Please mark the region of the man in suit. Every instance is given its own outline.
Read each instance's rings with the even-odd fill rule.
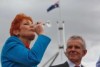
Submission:
[[[86,46],[84,39],[80,36],[73,35],[75,36],[71,36],[68,40],[66,45],[67,45],[66,51],[65,54],[68,59],[69,60],[65,62],[65,63],[53,66],[50,67],[85,67],[81,64],[82,58],[86,55],[87,51]]]

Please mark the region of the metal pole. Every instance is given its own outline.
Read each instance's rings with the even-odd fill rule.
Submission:
[[[49,67],[52,66],[52,65],[58,56],[59,55],[59,51],[55,56],[53,60],[49,66]]]
[[[59,52],[58,52],[52,56],[44,65],[41,66],[44,67],[51,61],[51,60],[56,58],[58,56]],[[54,60],[53,60],[51,64],[49,66],[53,64]]]

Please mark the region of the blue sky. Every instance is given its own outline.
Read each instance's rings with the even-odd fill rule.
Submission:
[[[100,55],[100,30],[99,32],[100,26],[100,1],[98,0],[60,0],[60,8],[57,8],[53,10],[48,13],[47,14],[47,9],[50,5],[55,3],[58,0],[8,0],[10,1],[4,0],[0,0],[0,34],[0,53],[2,48],[2,47],[5,41],[9,36],[9,31],[10,25],[12,21],[17,13],[22,13],[22,12],[32,17],[33,20],[37,22],[38,21],[44,21],[45,23],[49,20],[52,26],[53,27],[49,27],[45,26],[45,34],[49,35],[52,39],[52,41],[48,47],[45,53],[41,63],[40,63],[39,67],[40,67],[51,57],[58,51],[59,51],[58,47],[60,36],[58,36],[59,34],[58,27],[56,22],[57,22],[58,20],[59,24],[63,21],[65,22],[64,25],[64,33],[65,43],[67,39],[67,38],[72,35],[80,35],[85,39],[87,46],[88,53],[86,55],[83,59],[82,63],[83,63],[88,67],[95,67],[95,63],[96,63]],[[68,59],[64,56],[63,51],[59,54],[62,55],[62,60],[59,58],[61,58],[59,55],[58,60],[57,62],[56,60],[54,64],[61,63],[62,63]]]

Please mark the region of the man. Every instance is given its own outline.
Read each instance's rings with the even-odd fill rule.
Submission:
[[[53,66],[50,67],[84,67],[81,63],[83,57],[86,55],[87,51],[86,47],[85,42],[81,36],[74,36],[76,35],[72,36],[68,39],[67,44],[67,46],[65,54],[68,59],[69,60],[65,62],[65,63]]]

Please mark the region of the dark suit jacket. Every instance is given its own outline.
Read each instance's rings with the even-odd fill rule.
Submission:
[[[69,65],[67,61],[65,63],[53,66],[49,66],[52,67],[69,67]],[[84,67],[82,64],[81,67]]]

